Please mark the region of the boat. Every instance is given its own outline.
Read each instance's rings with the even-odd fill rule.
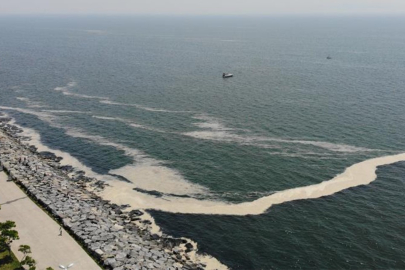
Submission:
[[[223,73],[222,76],[224,78],[228,78],[233,77],[233,74],[229,73]]]
[[[331,56],[327,56],[328,61],[329,60],[333,58]]]

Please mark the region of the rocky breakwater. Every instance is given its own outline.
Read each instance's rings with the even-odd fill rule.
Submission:
[[[144,212],[139,210],[125,211],[127,206],[116,205],[102,199],[94,194],[90,189],[100,190],[104,187],[105,182],[86,177],[83,172],[76,172],[73,167],[59,165],[60,159],[51,153],[38,153],[35,148],[25,143],[23,137],[18,136],[19,128],[9,124],[3,117],[0,121],[0,170],[4,169],[9,174],[9,180],[14,181],[34,200],[39,204],[63,226],[88,252],[103,268],[116,270],[129,269],[204,269],[206,265],[191,260],[187,254],[193,249],[193,245],[186,240],[173,238],[165,235],[161,236],[151,233],[147,226],[139,226],[139,224],[148,224],[149,220],[143,219]]]

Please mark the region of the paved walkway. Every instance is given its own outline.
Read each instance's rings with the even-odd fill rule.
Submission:
[[[13,242],[12,249],[17,258],[21,259],[22,255],[18,250],[18,246],[22,244],[26,244],[30,246],[32,251],[32,256],[37,262],[37,270],[43,270],[48,267],[58,269],[59,265],[68,265],[74,262],[74,266],[69,269],[74,270],[99,270],[100,268],[87,254],[71,236],[63,230],[62,236],[59,236],[59,230],[60,226],[22,192],[16,184],[12,182],[7,182],[7,177],[4,172],[0,172],[0,202],[1,206],[0,215],[0,221],[11,220],[16,222],[18,232],[21,239]]]

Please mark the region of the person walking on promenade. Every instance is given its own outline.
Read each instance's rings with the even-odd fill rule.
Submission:
[[[59,236],[62,236],[62,227],[60,225],[59,232]]]

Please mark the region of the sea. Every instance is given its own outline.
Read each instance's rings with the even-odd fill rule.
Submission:
[[[62,153],[66,164],[72,163],[92,176],[102,178],[110,185],[101,195],[111,201],[147,210],[163,233],[196,241],[200,252],[209,254],[231,269],[405,269],[405,16],[154,16],[70,15],[55,16],[4,15],[0,17],[0,111],[26,130],[36,144]],[[234,77],[222,79],[223,72],[233,73]]]

